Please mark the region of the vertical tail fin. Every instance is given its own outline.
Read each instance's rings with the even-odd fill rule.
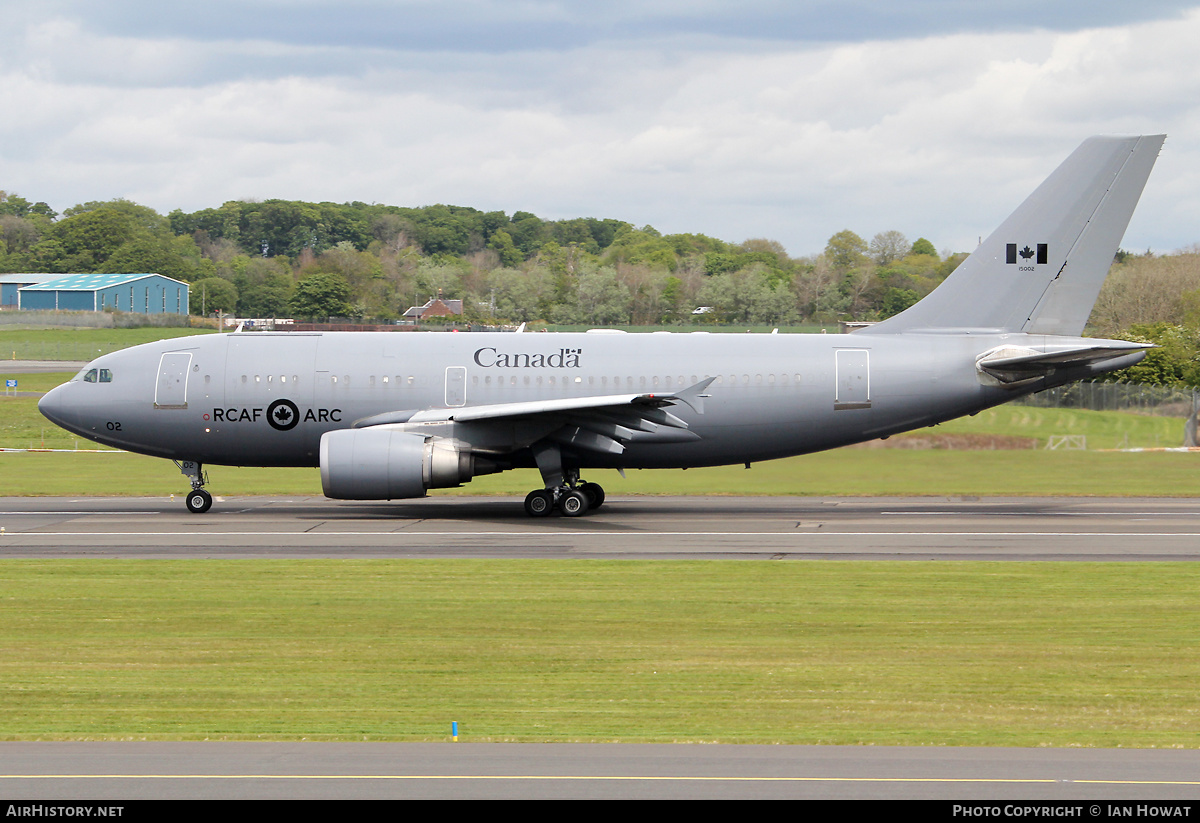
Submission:
[[[1082,331],[1166,135],[1157,135],[1134,137],[1092,137],[1083,143],[929,296],[903,312],[858,333],[891,333],[932,329],[984,329],[1077,336]]]

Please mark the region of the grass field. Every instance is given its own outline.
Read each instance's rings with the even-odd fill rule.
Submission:
[[[146,342],[212,332],[214,330],[199,328],[154,328],[107,329],[57,327],[33,329],[0,328],[0,369],[4,368],[1,360],[58,360],[87,361],[104,354]]]
[[[286,561],[12,561],[1,564],[0,739],[253,739],[442,740],[457,720],[463,740],[1190,747],[1200,746],[1200,657],[1191,652],[1200,629],[1197,564],[977,563],[290,560]]]
[[[586,476],[603,485],[609,495],[707,495],[883,496],[937,495],[1010,496],[1053,495],[1190,497],[1200,495],[1200,454],[1088,452],[906,450],[843,450],[756,464],[748,471],[739,466],[687,470],[629,471],[624,479],[614,471],[590,471]],[[45,496],[126,495],[160,497],[187,492],[189,485],[170,461],[127,454],[0,453],[0,496]],[[321,495],[319,472],[314,468],[278,469],[209,466],[209,490],[217,496],[232,497],[259,494],[290,495]],[[519,470],[479,478],[460,488],[434,491],[431,495],[456,494],[521,496],[542,484],[535,470]]]

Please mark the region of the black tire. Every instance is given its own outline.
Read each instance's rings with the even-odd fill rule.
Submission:
[[[560,497],[558,505],[560,510],[564,516],[573,517],[578,517],[587,513],[589,507],[587,496],[582,492],[578,490],[571,490],[566,492]]]
[[[185,501],[187,507],[190,512],[199,514],[207,512],[212,506],[212,497],[209,493],[202,489],[196,489],[188,494]]]
[[[588,500],[588,506],[589,510],[595,510],[601,507],[605,500],[605,493],[602,487],[598,484],[589,482],[585,482],[579,488],[584,493]]]
[[[524,503],[525,509],[528,515],[532,517],[544,517],[548,516],[552,513],[554,505],[553,495],[550,491],[542,489],[530,492],[527,496]]]

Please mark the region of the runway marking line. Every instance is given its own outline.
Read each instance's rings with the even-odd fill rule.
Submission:
[[[116,532],[100,531],[46,532],[32,530],[7,532],[5,536],[77,537],[84,535],[115,537],[176,537],[187,536],[207,538],[226,537],[367,537],[371,536],[466,537],[540,537],[558,539],[565,537],[738,537],[762,538],[768,537],[804,538],[827,537],[1074,537],[1138,537],[1142,538],[1173,537],[1199,538],[1200,532],[1087,532],[965,531],[843,531],[723,532],[686,531],[666,532],[631,531],[597,531],[575,530],[543,531],[414,531],[404,530],[370,531],[223,531]]]
[[[1186,786],[1200,785],[1199,781],[1026,778],[981,778],[811,777],[655,776],[588,775],[345,775],[204,774],[18,774],[14,775],[0,775],[0,780],[42,779],[61,780],[73,779],[90,780],[130,779],[135,780],[472,780],[607,781],[771,782],[894,783],[983,783],[1006,784],[1047,784],[1068,783],[1110,785],[1125,785]]]

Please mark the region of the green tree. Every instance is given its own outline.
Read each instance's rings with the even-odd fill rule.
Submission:
[[[915,304],[920,297],[914,289],[890,287],[886,291],[883,296],[879,311],[880,319],[893,316]]]
[[[1177,324],[1165,323],[1149,324],[1134,324],[1121,334],[1122,338],[1135,342],[1150,343],[1159,347],[1149,351],[1139,363],[1117,372],[1110,372],[1101,379],[1107,382],[1128,382],[1181,387],[1200,387],[1200,335],[1196,329]]]
[[[300,317],[326,318],[334,316],[349,316],[353,310],[351,303],[352,292],[349,284],[344,277],[337,273],[319,272],[303,278],[297,285],[290,304],[291,312]]]
[[[158,236],[142,233],[136,235],[116,249],[96,270],[108,273],[157,273],[183,281],[193,281],[214,276],[217,268],[213,261],[202,257],[199,249],[191,236]]]
[[[506,231],[501,229],[494,232],[488,245],[499,254],[501,265],[508,268],[515,268],[523,262],[523,257],[520,251],[515,245],[511,235]]]
[[[220,277],[212,277],[193,282],[189,288],[189,300],[190,312],[195,315],[209,315],[218,311],[228,314],[235,314],[238,303],[238,293],[236,287],[230,282]]]
[[[927,239],[920,236],[912,245],[910,253],[912,254],[929,255],[936,259],[939,258],[935,246]]]
[[[868,250],[868,244],[854,232],[847,229],[837,233],[830,238],[825,249],[825,256],[834,268],[841,271],[846,271],[863,265],[866,261]]]

